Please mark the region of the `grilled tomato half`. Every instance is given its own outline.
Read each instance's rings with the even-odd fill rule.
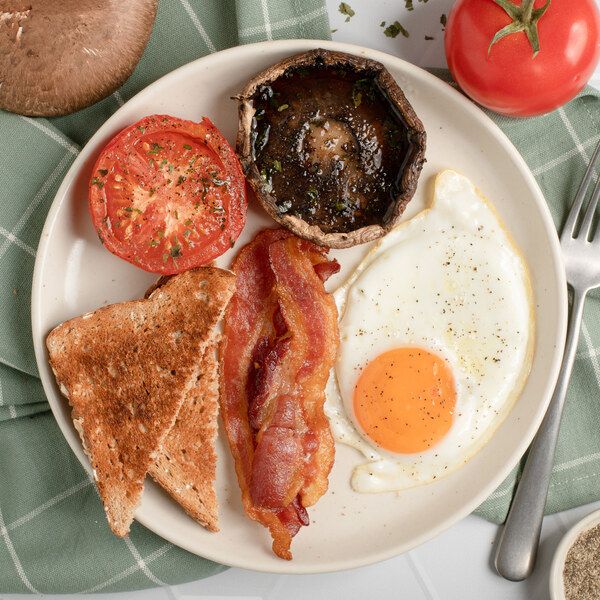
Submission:
[[[164,115],[154,115],[146,117],[121,131],[106,145],[95,164],[89,186],[89,208],[98,236],[109,251],[147,271],[168,275],[177,273],[208,263],[233,246],[245,223],[247,205],[244,176],[235,153],[217,128],[206,117],[198,123]]]

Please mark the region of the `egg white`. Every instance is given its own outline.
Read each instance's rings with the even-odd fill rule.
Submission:
[[[358,449],[370,462],[355,467],[351,480],[352,487],[358,492],[379,492],[405,489],[433,481],[462,466],[485,444],[508,413],[523,386],[530,369],[533,351],[533,302],[528,270],[524,260],[490,204],[467,178],[448,169],[437,176],[432,205],[388,234],[372,249],[346,283],[334,293],[340,314],[340,345],[334,372],[328,383],[326,409],[335,439]],[[437,444],[425,451],[413,454],[391,454],[378,447],[361,433],[353,415],[353,394],[359,375],[369,362],[385,351],[406,346],[423,348],[442,356],[448,363],[454,376],[457,394],[453,422],[449,431]]]

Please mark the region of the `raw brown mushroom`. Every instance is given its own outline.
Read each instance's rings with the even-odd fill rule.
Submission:
[[[424,159],[426,136],[423,126],[399,86],[381,63],[354,55],[319,49],[285,59],[255,76],[239,95],[239,122],[237,150],[249,181],[264,208],[278,222],[300,236],[325,246],[343,248],[380,238],[397,224],[407,204],[414,194]]]
[[[0,0],[0,108],[16,113],[33,116],[56,116],[71,113],[104,98],[123,84],[138,62],[150,36],[159,0]]]

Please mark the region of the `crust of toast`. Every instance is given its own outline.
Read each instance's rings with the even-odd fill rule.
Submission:
[[[217,337],[214,335],[201,360],[199,376],[182,405],[174,425],[165,439],[156,459],[149,469],[149,473],[184,509],[192,518],[211,531],[218,531],[218,507],[214,483],[216,476],[216,461],[215,442],[217,434],[218,399],[219,390],[218,365],[216,350]]]
[[[235,276],[230,272],[211,267],[203,267],[174,276],[152,292],[148,299],[114,304],[61,324],[48,335],[47,342],[50,363],[62,393],[67,397],[72,408],[72,417],[93,467],[94,478],[104,505],[110,527],[117,536],[125,536],[128,532],[141,496],[146,472],[155,459],[184,401],[197,384],[201,368],[201,360],[212,337],[212,330],[220,319],[234,289]]]

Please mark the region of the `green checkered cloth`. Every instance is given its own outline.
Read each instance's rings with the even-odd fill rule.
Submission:
[[[195,580],[222,571],[224,567],[192,555],[169,544],[135,523],[128,538],[120,541],[111,534],[93,484],[65,442],[53,418],[38,379],[32,346],[29,305],[32,271],[40,232],[57,187],[83,144],[123,102],[163,74],[202,55],[234,45],[274,38],[328,38],[329,28],[324,0],[162,0],[153,34],[138,68],[122,88],[101,102],[74,115],[50,120],[26,118],[0,112],[0,593],[19,592],[60,593],[131,590]],[[549,513],[600,499],[600,362],[600,295],[589,298],[582,338],[566,411],[548,503]],[[600,106],[598,94],[589,88],[574,101],[551,115],[529,120],[514,120],[492,116],[525,157],[545,193],[558,227],[561,222],[594,147],[600,138]],[[515,481],[515,473],[477,510],[482,516],[499,523],[506,514]]]

